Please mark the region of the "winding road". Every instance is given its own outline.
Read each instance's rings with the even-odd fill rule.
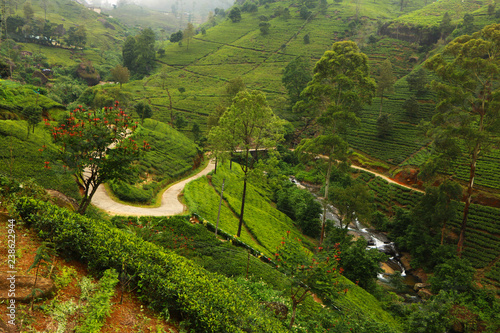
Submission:
[[[172,185],[163,193],[160,207],[151,208],[131,206],[116,202],[107,193],[103,185],[99,186],[92,199],[92,204],[112,215],[139,216],[171,216],[181,214],[185,211],[185,206],[179,201],[178,197],[184,188],[186,184],[196,179],[206,175],[216,167],[213,159],[205,168],[198,173],[188,178],[182,180]],[[399,185],[415,191],[424,192],[406,185],[401,184],[386,176],[376,172],[357,166],[352,165],[351,168],[362,170],[373,174],[386,180],[391,183]]]
[[[171,216],[180,214],[185,211],[185,207],[178,199],[179,194],[181,193],[187,183],[198,178],[206,175],[214,169],[215,165],[214,161],[210,161],[208,165],[200,172],[186,179],[184,179],[172,185],[163,193],[162,198],[161,206],[153,208],[139,207],[131,206],[119,203],[110,198],[103,185],[101,184],[98,188],[92,199],[91,203],[95,206],[105,211],[111,215],[140,216]]]

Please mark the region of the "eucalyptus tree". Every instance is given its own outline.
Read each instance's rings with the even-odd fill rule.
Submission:
[[[440,142],[445,142],[447,149],[460,153],[456,156],[468,159],[470,174],[465,199],[465,203],[457,248],[458,256],[462,254],[468,217],[476,174],[478,160],[484,152],[498,144],[500,135],[500,23],[487,26],[471,36],[467,35],[459,37],[449,43],[442,53],[434,56],[426,62],[425,66],[435,74],[440,79],[431,82],[431,87],[437,94],[438,102],[436,106],[436,113],[432,119],[428,133],[434,140],[434,147],[437,154],[444,155],[448,152],[441,149]]]
[[[389,59],[386,59],[381,65],[378,78],[377,79],[377,93],[380,97],[380,104],[379,119],[382,115],[383,101],[383,97],[384,93],[389,93],[393,91],[393,86],[395,81],[395,77],[393,72],[392,65]]]
[[[346,161],[347,145],[344,139],[346,133],[351,126],[358,125],[360,121],[357,115],[365,103],[370,103],[376,91],[376,83],[369,75],[368,57],[360,51],[355,42],[347,41],[334,43],[331,50],[325,52],[321,59],[316,64],[313,71],[313,77],[301,94],[302,100],[298,102],[294,108],[296,110],[312,110],[309,114],[315,121],[319,128],[320,135],[315,138],[303,141],[298,150],[317,154],[321,149],[323,155],[326,155],[325,192],[324,208],[325,212],[328,200],[331,171],[334,164],[338,164],[339,160]],[[320,237],[320,245],[323,240],[327,214],[323,214],[322,229]]]

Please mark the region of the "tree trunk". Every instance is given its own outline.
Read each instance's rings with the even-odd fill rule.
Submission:
[[[244,210],[246,193],[247,181],[246,173],[245,172],[244,180],[244,184],[242,198],[242,202],[240,216],[239,224],[238,229],[237,236],[240,238],[243,221]]]
[[[383,102],[383,94],[381,94],[380,104],[379,117],[380,118],[382,114]]]
[[[249,169],[248,163],[249,157],[249,148],[247,148],[246,151],[245,161],[245,165],[243,169],[244,175],[244,184],[242,198],[242,202],[238,230],[237,237],[240,237],[243,222],[244,210],[246,194],[247,180],[247,176]]]
[[[443,245],[444,243],[444,236],[446,229],[446,221],[443,222],[441,237],[441,240],[440,245]]]
[[[80,215],[84,215],[86,211],[86,210],[91,202],[91,200],[96,191],[100,184],[100,183],[92,187],[92,189],[90,195],[87,195],[88,190],[86,190],[86,193],[82,201],[78,210],[78,212]]]
[[[292,302],[292,313],[291,320],[289,328],[291,330],[295,320],[296,314],[296,309],[298,304],[294,299]]]
[[[470,175],[467,192],[463,214],[463,216],[459,238],[457,246],[457,254],[461,259],[465,237],[465,233],[471,200],[474,182],[476,170],[476,166],[480,147],[480,143],[476,143],[472,156],[472,159],[470,169]]]

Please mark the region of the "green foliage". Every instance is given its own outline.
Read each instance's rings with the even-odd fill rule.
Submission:
[[[306,20],[311,16],[312,12],[308,10],[307,6],[303,5],[300,7],[299,16],[304,20]]]
[[[371,215],[373,211],[373,194],[369,191],[369,187],[362,183],[357,182],[344,187],[338,185],[332,189],[333,194],[330,199],[331,202],[337,210],[336,214],[339,219],[341,228],[347,229],[351,223],[357,219],[362,222],[366,221]]]
[[[185,136],[166,124],[152,119],[145,119],[144,124],[137,129],[134,133],[133,139],[139,143],[146,141],[150,148],[139,155],[134,168],[127,176],[126,181],[114,181],[110,183],[111,188],[114,194],[122,200],[132,202],[151,203],[158,192],[168,184],[185,175],[193,169],[194,161],[198,153],[197,149],[195,144]]]
[[[54,278],[54,282],[56,286],[60,289],[64,288],[70,284],[73,279],[77,276],[77,270],[72,267],[67,266],[63,266],[57,273]]]
[[[423,95],[427,90],[426,86],[428,82],[426,70],[422,68],[419,68],[418,70],[411,73],[406,77],[406,80],[408,84],[410,92],[414,92],[419,96]]]
[[[118,282],[118,273],[113,269],[107,269],[104,273],[98,284],[96,289],[92,296],[89,297],[87,306],[84,312],[85,318],[82,324],[76,329],[76,333],[97,332],[103,327],[105,319],[109,315],[111,307],[111,299],[115,292],[114,288]]]
[[[283,139],[283,122],[276,116],[268,105],[265,95],[261,92],[244,90],[238,92],[231,105],[220,119],[218,126],[212,128],[209,134],[209,143],[213,148],[215,156],[219,158],[224,158],[238,149],[243,153],[241,167],[243,174],[243,190],[241,202],[240,221],[237,236],[241,236],[241,229],[243,223],[246,191],[248,174],[252,168],[253,164],[250,154],[251,149],[257,151],[261,148],[267,148],[274,147],[277,143]]]
[[[233,7],[230,11],[228,15],[228,17],[233,23],[240,22],[241,20],[241,9],[240,11],[239,7]]]
[[[320,221],[321,207],[320,203],[316,201],[313,195],[308,190],[300,189],[290,182],[286,182],[277,193],[277,209],[287,214],[290,218],[294,220],[296,224],[304,234],[313,238],[317,238],[319,236],[321,229]]]
[[[113,79],[120,83],[120,87],[122,87],[122,84],[128,82],[130,77],[130,73],[127,67],[124,67],[119,64],[117,66],[111,69],[111,76],[112,74]]]
[[[37,124],[42,120],[42,109],[36,105],[29,105],[23,108],[22,114],[24,118],[27,122],[27,137],[29,137],[30,131],[31,128],[34,133]]]
[[[140,149],[146,150],[147,146],[145,141],[141,149],[132,138],[126,138],[130,131],[135,130],[136,126],[130,126],[130,117],[121,110],[116,102],[115,107],[105,108],[103,110],[87,111],[83,108],[75,109],[61,125],[51,126],[52,135],[55,142],[61,145],[63,149],[59,150],[54,160],[60,160],[66,168],[70,169],[79,183],[85,191],[79,207],[79,213],[84,214],[97,188],[102,183],[114,179],[124,179],[133,160],[137,158]],[[49,162],[45,162],[45,167],[50,169]],[[112,147],[113,142],[116,146]]]
[[[35,179],[39,184],[45,188],[51,188],[60,191],[65,194],[77,198],[79,197],[78,189],[72,176],[64,169],[60,163],[53,163],[51,169],[44,169],[44,164],[47,160],[47,156],[53,156],[59,148],[53,144],[50,134],[44,130],[39,130],[34,133],[27,139],[26,136],[26,125],[24,121],[2,120],[0,123],[0,146],[5,148],[0,149],[0,172],[5,175],[9,175],[18,180],[18,191],[33,190],[33,183]],[[41,155],[40,150],[45,144],[45,153]]]
[[[389,257],[385,254],[380,252],[376,249],[367,249],[367,241],[361,237],[359,239],[351,243],[347,243],[340,246],[341,252],[341,259],[340,264],[344,270],[344,276],[369,292],[374,291],[377,278],[377,274],[382,272],[380,266],[380,262],[386,261]]]
[[[468,260],[454,257],[436,266],[434,270],[434,274],[430,281],[432,286],[432,291],[436,293],[442,290],[449,291],[465,292],[470,290],[473,285],[474,273],[475,271]]]
[[[409,97],[411,98],[406,99],[402,106],[406,113],[410,118],[414,118],[417,116],[420,107],[414,95],[413,95]]]
[[[120,200],[128,202],[137,203],[150,203],[154,197],[153,193],[153,189],[149,188],[150,189],[138,188],[131,185],[124,181],[117,180],[113,180],[109,182],[110,188],[112,191]]]
[[[134,106],[135,111],[139,116],[141,120],[141,124],[144,124],[144,119],[152,117],[153,113],[150,105],[141,101]]]
[[[208,185],[207,179],[200,179],[188,184],[185,189],[185,197],[190,210],[199,214],[214,224],[217,219],[217,212],[220,194],[215,191],[220,191],[223,179],[226,179],[223,199],[227,202],[227,206],[222,204],[220,223],[219,227],[232,235],[236,235],[239,223],[236,212],[240,211],[243,180],[241,168],[233,162],[233,169],[229,170],[228,163],[218,168],[217,173],[212,176],[211,182],[213,186]],[[242,232],[241,239],[267,255],[273,254],[283,235],[289,230],[294,237],[302,237],[290,218],[273,207],[273,203],[269,199],[270,194],[266,185],[261,182],[248,182],[247,189],[244,224],[248,232]],[[308,247],[312,248],[312,244],[304,240]]]
[[[299,102],[301,92],[303,91],[307,84],[312,78],[309,65],[303,57],[297,57],[289,63],[285,68],[283,72],[282,81],[283,84],[287,90],[290,99],[290,103],[292,107],[298,100]]]
[[[173,43],[182,41],[183,37],[183,33],[182,30],[177,31],[179,32],[173,33],[171,34],[170,38],[170,42],[172,42]]]
[[[130,36],[126,39],[122,49],[123,61],[123,65],[128,68],[131,72],[140,76],[149,74],[154,69],[155,53],[154,47],[155,41],[155,35],[151,28],[147,28],[143,30],[135,37]]]
[[[442,292],[430,301],[425,302],[420,311],[413,311],[410,316],[405,326],[406,331],[412,333],[438,333],[445,332],[449,326],[449,320],[447,315],[452,305],[452,302],[455,296],[451,293]]]
[[[271,25],[270,23],[266,22],[260,22],[259,24],[259,28],[261,32],[263,35],[267,35],[269,32]]]
[[[365,103],[370,103],[376,88],[375,82],[369,75],[368,57],[360,51],[356,44],[350,41],[334,43],[331,51],[326,51],[323,56],[315,65],[313,78],[301,94],[308,101],[296,103],[295,110],[301,110],[315,106],[319,106],[318,111],[313,115],[324,128],[332,128],[336,131],[345,132],[350,124],[359,122],[356,114]],[[328,102],[322,103],[326,97]]]
[[[110,226],[107,222],[92,220],[42,202],[24,198],[17,203],[16,207],[23,220],[37,229],[42,237],[51,237],[58,249],[64,253],[87,261],[93,269],[100,270],[110,268],[121,269],[123,262],[127,262],[129,270],[137,272],[137,284],[144,299],[157,309],[164,310],[168,307],[173,311],[177,311],[190,318],[190,326],[194,329],[206,332],[220,332],[224,331],[241,332],[248,329],[269,332],[284,332],[283,327],[274,319],[262,311],[257,303],[235,283],[219,275],[208,273],[193,263],[169,251],[164,251],[159,247]]]
[[[382,139],[385,138],[391,134],[393,125],[389,114],[385,113],[382,113],[377,120],[377,136]]]
[[[444,52],[429,59],[425,66],[438,75],[442,82],[432,81],[432,87],[438,94],[439,101],[436,107],[437,113],[433,118],[428,134],[434,139],[434,148],[438,156],[455,159],[462,156],[460,144],[465,144],[466,157],[470,164],[470,174],[464,210],[464,216],[460,231],[458,246],[458,251],[460,256],[463,249],[467,219],[476,173],[476,166],[478,158],[486,150],[500,141],[499,122],[500,87],[492,83],[497,81],[500,76],[500,64],[498,59],[500,40],[497,35],[500,30],[500,24],[493,24],[472,35],[460,37],[449,43]]]
[[[332,297],[336,291],[340,289],[338,280],[343,271],[343,267],[339,267],[340,257],[340,251],[337,244],[330,252],[322,251],[320,246],[317,254],[313,254],[305,249],[302,245],[300,239],[291,239],[288,231],[286,238],[284,237],[275,254],[275,258],[278,268],[291,278],[293,287],[289,290],[292,303],[292,313],[290,325],[290,329],[293,327],[297,306],[304,301],[306,296],[312,291],[324,297]]]

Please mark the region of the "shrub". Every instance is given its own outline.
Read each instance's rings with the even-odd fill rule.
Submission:
[[[284,332],[285,330],[279,322],[263,311],[250,295],[240,288],[237,283],[217,274],[209,273],[192,262],[174,253],[165,251],[159,247],[114,227],[109,222],[93,220],[43,202],[23,196],[15,204],[17,212],[26,223],[34,227],[42,238],[51,239],[59,250],[63,253],[88,262],[91,268],[99,271],[110,268],[122,270],[122,264],[126,263],[128,273],[133,272],[136,277],[133,283],[137,286],[143,300],[147,301],[155,308],[161,311],[168,309],[171,313],[177,313],[185,318],[189,318],[191,328],[201,332]]]

